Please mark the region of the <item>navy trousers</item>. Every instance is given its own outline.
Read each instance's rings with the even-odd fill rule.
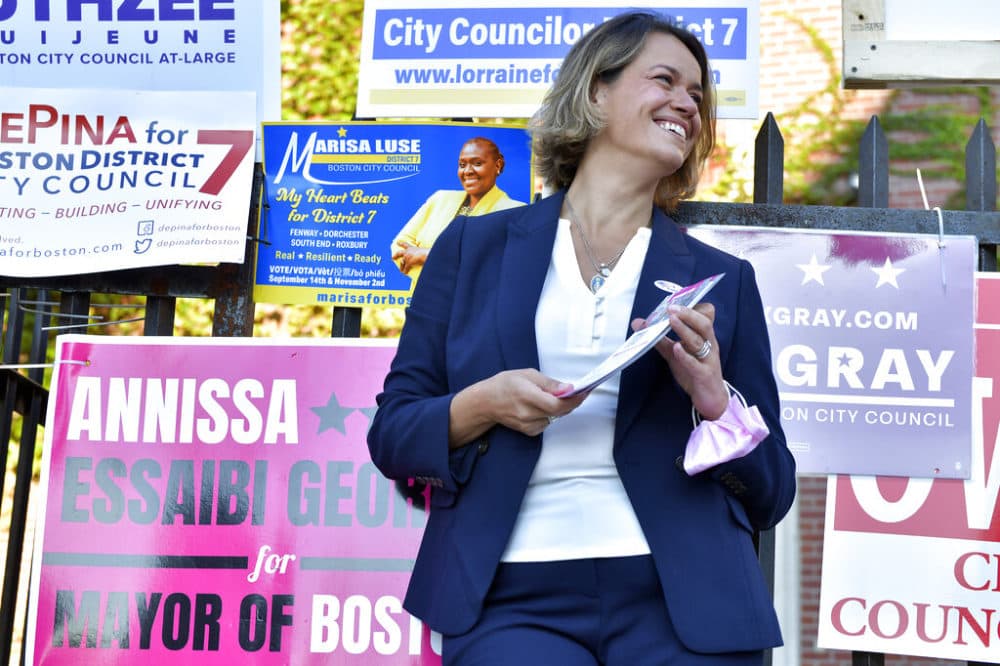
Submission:
[[[465,634],[443,637],[443,666],[761,666],[763,654],[759,651],[719,654],[701,654],[688,651],[675,635],[651,556],[553,561],[549,562],[501,564],[477,624]]]

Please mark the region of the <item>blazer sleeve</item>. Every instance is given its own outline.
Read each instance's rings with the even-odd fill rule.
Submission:
[[[393,479],[415,478],[452,493],[458,493],[458,481],[469,472],[468,446],[454,451],[449,450],[449,411],[453,393],[448,381],[447,364],[447,336],[459,267],[461,242],[467,218],[460,217],[447,227],[434,243],[414,292],[395,356],[381,392],[376,398],[377,409],[368,433],[368,445],[373,462],[386,477]]]
[[[705,472],[725,486],[730,496],[737,500],[756,529],[770,529],[788,512],[795,495],[795,461],[787,446],[780,420],[779,396],[772,366],[769,338],[761,300],[752,266],[747,261],[741,261],[740,279],[734,336],[723,373],[724,377],[743,394],[749,404],[756,404],[771,433],[749,455],[719,465]]]

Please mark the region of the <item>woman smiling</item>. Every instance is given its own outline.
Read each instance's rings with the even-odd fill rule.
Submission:
[[[524,205],[524,203],[511,198],[495,184],[504,168],[504,158],[494,142],[484,137],[474,137],[464,144],[459,155],[458,166],[458,177],[462,185],[462,190],[439,190],[432,194],[411,218],[392,242],[392,257],[400,271],[416,280],[426,260],[430,248],[443,229],[457,216],[475,216]]]

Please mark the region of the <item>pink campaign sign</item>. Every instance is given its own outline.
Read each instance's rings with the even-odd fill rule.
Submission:
[[[46,502],[35,549],[28,647],[31,664],[372,664],[439,665],[440,639],[402,609],[401,602],[426,518],[423,507],[412,507],[372,465],[364,441],[395,346],[383,341],[288,341],[64,336],[60,341],[47,424],[43,480]]]

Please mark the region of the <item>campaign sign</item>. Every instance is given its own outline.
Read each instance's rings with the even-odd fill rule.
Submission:
[[[828,486],[820,603],[818,643],[819,647],[918,656],[974,662],[996,662],[1000,619],[1000,393],[1000,274],[977,274],[976,367],[973,389],[974,432],[971,476],[967,481],[843,476],[830,477]]]
[[[0,87],[88,88],[138,90],[256,91],[256,122],[280,118],[280,3],[276,0],[243,1],[231,0],[136,0],[130,1],[54,0],[3,0],[0,4]],[[175,100],[171,106],[184,104],[183,100]]]
[[[389,307],[407,306],[420,268],[408,267],[400,256],[403,243],[415,244],[428,252],[436,236],[459,211],[470,191],[486,191],[471,216],[531,202],[532,186],[530,139],[523,128],[491,124],[443,123],[344,122],[328,124],[269,123],[263,125],[266,205],[263,209],[260,233],[264,242],[258,247],[254,299],[259,302]]]
[[[359,117],[530,117],[538,108],[545,92],[550,88],[570,47],[592,28],[629,9],[648,9],[668,16],[702,40],[709,58],[720,118],[756,118],[759,77],[759,0],[689,0],[676,4],[645,5],[613,0],[512,0],[499,4],[492,0],[412,0],[404,4],[394,0],[365,0],[357,105]]]
[[[370,462],[365,437],[395,346],[389,341],[281,341],[254,339],[63,337],[59,339],[46,427],[42,480],[43,505],[34,552],[27,643],[28,664],[202,665],[439,664],[440,640],[402,609],[401,601],[426,520],[426,499],[415,507]]]
[[[937,235],[832,233],[803,230],[770,230],[698,225],[688,230],[696,237],[754,263],[770,335],[774,369],[780,394],[782,424],[800,472],[898,475],[902,476],[968,478],[972,435],[972,350],[973,278],[978,247],[974,236],[948,236],[941,246]]]
[[[254,159],[254,94],[249,92],[172,92],[41,89],[6,89],[0,101],[0,274],[12,276],[52,276],[194,262],[242,262],[244,258]]]

